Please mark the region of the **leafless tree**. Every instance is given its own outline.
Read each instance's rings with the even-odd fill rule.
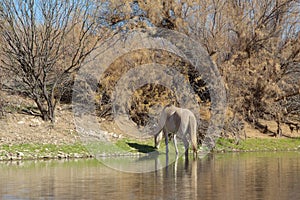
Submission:
[[[45,120],[55,121],[55,108],[66,88],[66,83],[71,81],[74,74],[82,62],[90,52],[94,50],[97,43],[101,38],[98,33],[96,19],[97,6],[93,1],[85,0],[72,0],[68,1],[52,0],[47,1],[39,0],[7,0],[0,3],[0,16],[2,23],[0,24],[1,34],[0,38],[2,42],[1,51],[1,68],[8,72],[13,81],[7,86],[11,89],[27,96],[34,100],[38,108],[40,116]]]

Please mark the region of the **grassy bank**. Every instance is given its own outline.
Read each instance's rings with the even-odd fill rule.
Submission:
[[[0,160],[10,160],[33,159],[51,159],[74,158],[84,158],[91,157],[90,153],[80,142],[75,144],[63,144],[59,145],[49,144],[26,144],[4,145],[0,146]],[[300,138],[290,139],[292,138],[250,138],[246,140],[242,140],[237,144],[235,140],[231,139],[226,139],[221,138],[217,142],[216,146],[214,150],[215,153],[222,152],[250,152],[257,151],[255,152],[272,151],[300,151]],[[107,145],[107,152],[113,152],[116,147],[125,151],[133,154],[138,153],[148,153],[154,151],[153,144],[152,140],[143,141],[139,141],[132,139],[124,138],[119,140],[113,145]],[[164,151],[164,144],[163,144],[159,151]]]
[[[89,151],[84,145],[80,143],[72,144],[62,144],[58,145],[52,144],[40,144],[20,144],[0,145],[0,160],[12,160],[35,159],[54,159],[77,158],[85,158],[92,157],[92,155]],[[107,156],[112,155],[124,155],[120,153],[128,152],[131,154],[143,153],[147,153],[151,152],[155,150],[152,144],[152,140],[143,141],[139,141],[132,139],[124,138],[117,141],[113,145],[109,143],[102,145],[99,142],[94,145],[101,145],[101,151],[105,151]],[[91,146],[90,150],[93,149]]]
[[[241,152],[262,151],[300,151],[300,138],[249,138],[245,140],[241,140],[237,143],[234,139],[228,139],[220,138],[217,142],[216,146],[214,150],[216,152],[236,152],[243,151]]]
[[[86,149],[86,148],[79,143],[75,143],[77,144],[62,144],[58,145],[52,144],[25,144],[5,145],[1,145],[0,148],[0,160],[10,160],[33,159],[50,159],[73,158],[84,158],[91,157]]]

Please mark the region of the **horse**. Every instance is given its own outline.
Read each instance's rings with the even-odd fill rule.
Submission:
[[[185,153],[186,159],[188,155],[189,139],[191,142],[194,156],[197,155],[197,123],[195,115],[191,111],[187,109],[179,108],[173,105],[168,105],[164,107],[160,116],[159,125],[159,130],[155,135],[154,133],[154,138],[155,148],[158,149],[163,136],[165,136],[166,152],[168,155],[168,135],[169,133],[173,134],[173,138],[176,154],[178,156],[178,150],[176,137],[178,136],[183,141],[185,149]]]

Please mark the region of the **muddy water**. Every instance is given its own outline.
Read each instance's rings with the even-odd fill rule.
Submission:
[[[0,199],[109,199],[107,200],[120,199],[223,199],[300,199],[300,152],[279,152],[275,153],[243,153],[210,155],[205,158],[194,161],[192,159],[187,163],[180,157],[177,163],[173,162],[166,168],[152,172],[142,173],[127,173],[112,169],[100,163],[96,160],[75,160],[63,161],[59,160],[45,161],[0,162]]]

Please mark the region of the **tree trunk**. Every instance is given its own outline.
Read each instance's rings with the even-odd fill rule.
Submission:
[[[281,118],[279,113],[275,114],[277,115],[276,119],[277,117],[276,121],[277,125],[277,136],[280,137],[282,136],[282,130],[280,125],[281,123]]]
[[[51,121],[53,123],[55,122],[55,118],[54,113],[55,106],[53,106],[51,102],[47,102],[47,106],[42,104],[40,100],[39,99],[35,99],[35,102],[41,114],[41,117],[43,121]]]

